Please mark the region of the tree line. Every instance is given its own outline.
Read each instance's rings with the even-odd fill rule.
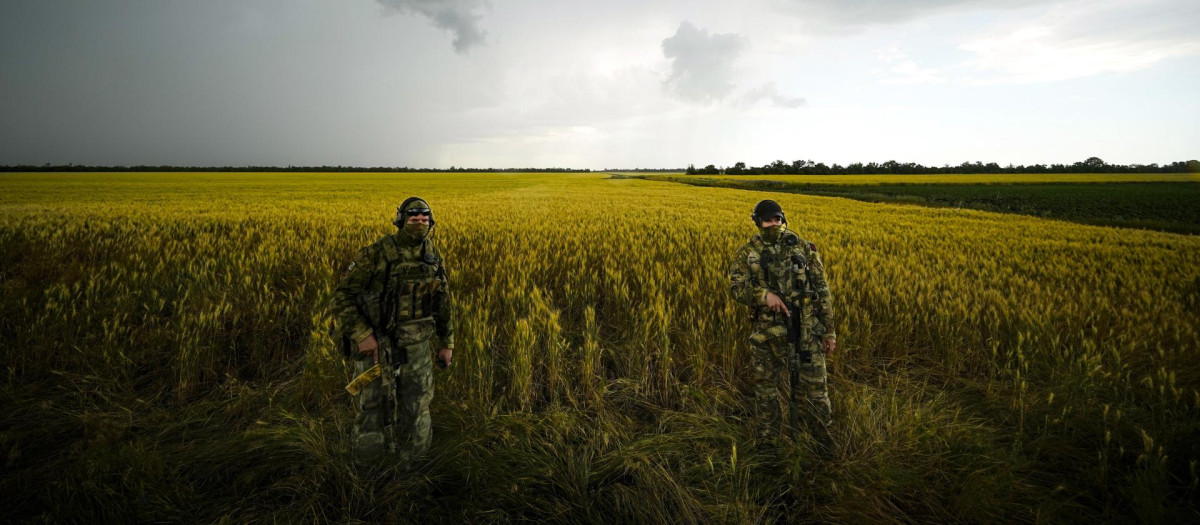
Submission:
[[[881,163],[852,163],[844,166],[836,163],[828,165],[810,160],[797,160],[790,163],[780,160],[758,167],[747,167],[743,161],[728,167],[719,168],[711,164],[699,169],[690,164],[685,171],[690,175],[720,174],[733,175],[771,175],[778,174],[811,175],[896,174],[966,174],[1067,173],[1200,173],[1200,160],[1177,161],[1166,164],[1110,164],[1097,157],[1091,157],[1085,160],[1069,164],[1042,164],[1001,166],[997,163],[965,162],[959,165],[927,166],[910,162],[903,163],[892,160]]]

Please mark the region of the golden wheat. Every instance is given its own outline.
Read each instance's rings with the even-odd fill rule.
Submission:
[[[240,377],[276,380],[300,374],[305,397],[326,408],[346,403],[340,387],[349,374],[335,350],[327,304],[341,271],[359,248],[390,232],[394,205],[413,194],[429,200],[438,222],[434,239],[446,256],[459,328],[455,365],[438,383],[438,402],[467,401],[503,411],[601,407],[614,392],[631,390],[663,407],[687,407],[715,403],[709,392],[739,385],[748,360],[748,311],[728,298],[726,273],[732,252],[754,232],[747,214],[764,193],[589,175],[513,174],[17,174],[0,177],[0,236],[8,263],[22,268],[3,279],[10,340],[37,351],[13,351],[6,360],[11,374],[70,368],[119,382],[142,377],[148,368],[161,368],[174,394],[183,400]],[[793,230],[820,248],[832,287],[840,346],[832,366],[834,406],[845,417],[877,422],[902,405],[908,415],[928,407],[953,410],[953,399],[887,400],[862,387],[905,366],[919,363],[930,381],[973,385],[990,400],[1004,400],[1019,436],[1102,420],[1103,433],[1088,433],[1089,461],[1100,471],[1133,461],[1141,468],[1195,475],[1195,457],[1169,454],[1162,433],[1173,431],[1172,419],[1200,414],[1200,376],[1195,365],[1200,343],[1200,237],[1089,226],[967,210],[886,205],[777,193]],[[1113,404],[1143,413],[1135,423]]]

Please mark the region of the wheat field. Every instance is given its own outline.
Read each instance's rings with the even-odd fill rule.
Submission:
[[[695,177],[735,180],[765,180],[801,184],[875,185],[888,184],[1039,184],[1084,183],[1138,183],[1161,182],[1200,182],[1200,175],[1192,173],[1090,173],[1084,174],[1061,173],[1057,174],[875,174],[849,175],[782,175],[778,174],[756,175],[695,175]]]
[[[596,174],[137,174],[6,174],[0,177],[0,306],[4,368],[0,445],[7,462],[0,480],[10,518],[21,521],[277,520],[380,521],[754,522],[1200,520],[1200,238],[956,209],[874,204],[845,199],[698,187]],[[328,302],[341,271],[359,248],[390,232],[393,207],[412,194],[429,200],[438,223],[434,239],[446,257],[458,326],[454,366],[436,375],[433,451],[414,471],[363,474],[346,461],[350,401],[343,388],[351,373],[334,347]],[[840,346],[830,362],[834,457],[820,459],[803,439],[772,455],[752,439],[747,414],[749,312],[728,297],[726,273],[732,252],[754,233],[748,212],[767,195],[779,200],[797,234],[820,247],[832,290]]]

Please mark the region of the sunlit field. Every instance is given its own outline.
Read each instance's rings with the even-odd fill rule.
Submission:
[[[1098,173],[1094,174],[946,174],[928,175],[906,174],[883,175],[879,174],[853,175],[696,175],[700,177],[739,180],[752,179],[797,183],[856,185],[901,184],[1020,184],[1043,183],[1101,183],[1124,182],[1200,182],[1200,175],[1189,173],[1136,173],[1132,174],[1110,173]]]
[[[1104,226],[1142,229],[1175,233],[1200,234],[1200,177],[1195,174],[1075,175],[957,175],[917,176],[913,175],[775,176],[725,176],[645,174],[636,177],[699,186],[779,192],[801,193],[816,196],[851,198],[869,202],[911,204],[936,207],[951,207],[1020,214]]]
[[[20,521],[294,521],[505,522],[521,520],[690,523],[786,521],[889,522],[1196,521],[1200,514],[1200,237],[1083,225],[1016,215],[688,185],[594,174],[96,174],[0,174],[0,340],[6,377],[0,402],[1,488],[8,518]],[[446,257],[458,323],[454,365],[436,373],[433,450],[413,471],[360,472],[347,461],[351,402],[343,387],[352,373],[334,347],[328,304],[332,289],[357,250],[392,231],[393,207],[412,194],[429,200],[437,222],[434,239]],[[823,459],[809,440],[780,436],[777,448],[755,441],[748,418],[749,311],[728,297],[726,273],[733,251],[755,232],[748,214],[758,199],[779,200],[794,230],[821,249],[832,289],[840,345],[830,367],[835,450]]]

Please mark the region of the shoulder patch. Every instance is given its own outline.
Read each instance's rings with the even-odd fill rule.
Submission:
[[[352,271],[357,266],[356,262],[354,262],[352,261],[348,266],[346,269],[347,272]]]
[[[815,244],[810,242],[809,245],[809,247],[810,251],[815,252],[817,251],[817,248]]]

